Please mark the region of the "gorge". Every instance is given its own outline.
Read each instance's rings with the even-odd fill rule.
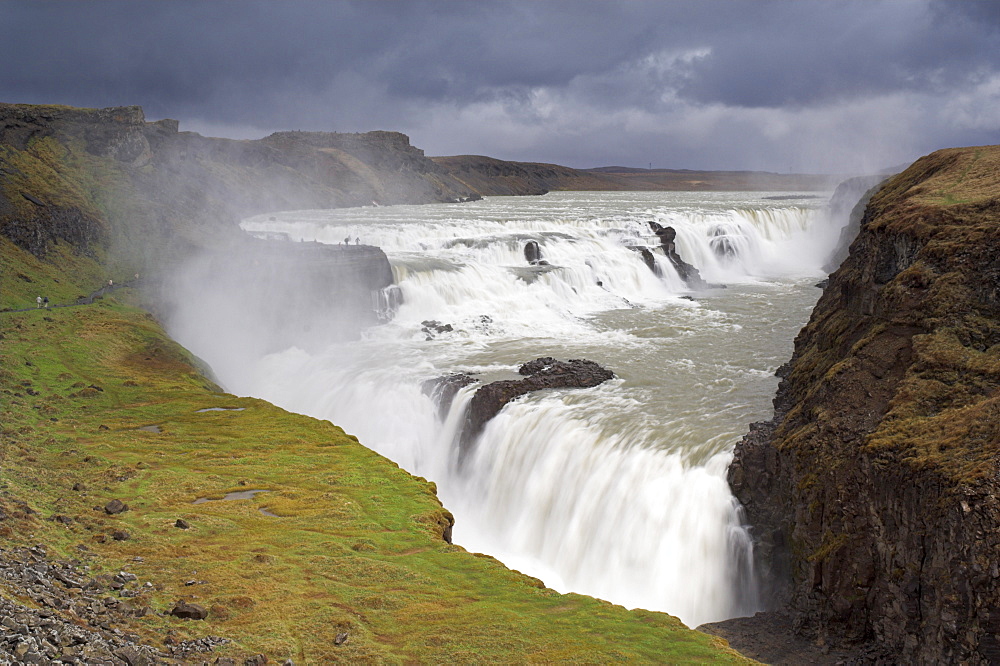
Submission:
[[[808,324],[799,335],[791,362],[783,367],[772,421],[757,423],[737,447],[729,478],[759,536],[761,560],[775,606],[787,608],[800,629],[825,644],[872,644],[888,659],[917,663],[995,663],[999,658],[997,497],[1000,427],[997,417],[1000,265],[997,260],[1000,149],[993,147],[943,150],[921,159],[877,190],[864,210],[849,256],[833,274]]]
[[[593,389],[517,400],[488,422],[472,463],[484,476],[472,477],[489,513],[529,548],[515,567],[539,575],[550,587],[579,589],[572,578],[602,582],[592,593],[632,607],[651,608],[658,601],[613,598],[643,584],[689,624],[778,607],[813,642],[917,661],[996,659],[996,458],[997,149],[946,150],[924,159],[877,190],[856,218],[859,234],[794,346],[786,344],[806,319],[841,227],[825,220],[804,191],[773,202],[755,195],[557,194],[537,199],[505,199],[509,182],[490,188],[424,156],[399,134],[280,133],[259,141],[226,141],[182,133],[172,121],[145,123],[138,108],[94,110],[4,105],[2,131],[3,307],[24,306],[39,290],[66,299],[139,271],[147,285],[137,299],[168,324],[172,335],[210,363],[225,387],[333,421],[438,487],[407,475],[325,422],[288,415],[262,401],[219,393],[198,370],[200,364],[117,306],[46,313],[3,313],[5,345],[23,360],[32,334],[62,347],[71,328],[99,316],[76,337],[122,354],[114,391],[75,387],[83,359],[56,371],[20,363],[1,377],[14,414],[4,431],[6,455],[19,459],[3,495],[5,537],[14,543],[31,533],[68,557],[83,543],[102,566],[121,567],[127,556],[160,563],[179,547],[173,521],[182,514],[202,530],[184,534],[211,584],[186,588],[187,568],[170,563],[147,604],[165,611],[178,596],[203,594],[211,629],[160,617],[130,621],[160,646],[168,629],[193,640],[212,630],[234,637],[233,655],[257,652],[301,660],[505,657],[739,660],[722,645],[660,613],[631,611],[576,595],[563,596],[458,546],[495,537],[450,514],[468,500],[445,484],[451,459],[427,444],[455,438],[472,389],[458,388],[441,422],[421,383],[452,369],[479,373],[484,383],[537,356],[588,358],[619,348],[607,367],[622,378]],[[87,516],[91,499],[66,494],[70,478],[95,460],[103,468],[85,481],[96,495],[119,492],[158,499],[123,514],[133,539],[93,541],[111,529]],[[320,603],[292,605],[211,562],[225,548],[260,580],[310,579]],[[718,290],[692,292],[665,254],[649,254],[661,278],[632,247],[659,245],[650,220],[675,232],[669,243]],[[265,608],[285,608],[305,626],[335,626],[350,639],[321,646],[292,627],[266,638]],[[381,306],[370,299],[392,280],[404,295],[394,321],[353,341]],[[219,499],[243,487],[269,490],[265,515],[219,501],[188,507],[195,498]],[[727,479],[747,512],[757,563],[749,561],[749,537],[726,485],[728,450],[752,419],[759,421],[739,445]],[[274,516],[294,535],[323,531],[322,542],[278,542],[254,522]],[[215,413],[217,432],[171,410],[172,402],[208,407],[246,409]],[[489,471],[515,465],[551,471],[525,488]],[[696,537],[663,511],[687,503],[704,519]],[[164,401],[146,389],[172,377],[197,386]],[[593,480],[576,493],[549,492],[558,473]],[[303,314],[347,304],[349,327]],[[721,415],[722,426],[663,418],[672,413]],[[736,338],[749,338],[758,356],[725,356]],[[596,519],[601,546],[576,528],[586,512]],[[518,621],[488,602],[493,596],[537,619]],[[684,354],[693,335],[715,346],[705,357]],[[549,265],[526,265],[525,243],[531,240]],[[664,456],[653,441],[701,442]],[[381,512],[411,498],[391,530]],[[576,552],[575,573],[543,570]],[[690,585],[701,585],[702,606],[682,607]],[[597,553],[618,541],[617,573]],[[443,331],[428,341],[420,328],[433,315]],[[529,513],[544,505],[557,520],[540,525]],[[178,485],[165,496],[149,491],[165,478]],[[694,540],[713,562],[684,554]],[[125,350],[137,329],[153,340]],[[617,501],[592,489],[619,485]],[[541,326],[559,332],[561,342],[544,341]],[[396,530],[405,538],[391,545],[379,534]],[[486,580],[475,592],[459,591],[468,580]],[[261,537],[257,546],[242,543],[241,530]],[[777,367],[782,380],[768,421]],[[604,622],[585,640],[579,627]],[[662,570],[649,563],[689,558]],[[165,431],[135,433],[153,421]],[[762,586],[744,586],[754,569]],[[362,594],[336,586],[349,579]],[[708,365],[722,374],[706,382]]]

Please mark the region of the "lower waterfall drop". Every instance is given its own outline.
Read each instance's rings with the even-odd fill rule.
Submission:
[[[753,577],[751,540],[725,478],[733,446],[752,421],[769,418],[777,368],[790,354],[792,341],[820,292],[813,287],[829,249],[822,246],[839,228],[808,201],[765,201],[758,193],[563,193],[528,198],[496,197],[473,203],[277,213],[245,221],[246,230],[286,233],[291,239],[332,242],[359,235],[388,254],[402,298],[390,322],[368,330],[362,339],[312,351],[290,348],[242,362],[241,370],[219,378],[230,391],[265,398],[285,408],[332,421],[408,470],[436,482],[443,504],[455,514],[454,543],[489,554],[560,591],[582,592],[628,606],[670,612],[690,626],[759,611]],[[485,382],[514,377],[518,365],[541,356],[590,359],[613,371],[618,378],[594,388],[536,392],[511,402],[486,425],[468,462],[459,469],[455,458],[466,407],[477,386],[462,387],[444,415],[420,388],[425,381],[460,371]],[[692,293],[657,249],[648,221],[675,228],[677,252],[719,288]],[[200,331],[193,322],[172,332],[214,367],[228,367],[226,333]],[[736,251],[724,257],[712,248],[713,232],[722,227]],[[536,243],[548,265],[529,265],[523,250],[528,240]],[[654,272],[635,248],[649,248],[659,270]],[[431,336],[425,331],[428,320],[440,325]]]

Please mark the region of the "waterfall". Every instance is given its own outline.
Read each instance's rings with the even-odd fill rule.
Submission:
[[[248,231],[332,243],[349,236],[383,248],[390,259],[400,297],[392,321],[368,330],[362,339],[308,351],[292,347],[243,362],[240,373],[219,377],[230,391],[262,397],[288,409],[331,420],[411,472],[436,481],[443,503],[456,514],[455,543],[490,554],[559,590],[582,592],[628,606],[671,612],[690,626],[758,611],[753,578],[751,542],[724,477],[733,446],[750,421],[768,418],[776,366],[784,361],[818,291],[812,288],[828,249],[822,246],[836,233],[815,206],[805,201],[768,202],[750,194],[656,193],[559,193],[535,198],[498,197],[467,204],[285,212],[245,220]],[[420,387],[426,380],[456,372],[474,373],[482,383],[513,376],[517,365],[539,356],[592,359],[614,371],[618,378],[596,388],[534,393],[510,403],[486,426],[467,465],[456,466],[457,442],[474,385],[461,389],[444,415]],[[730,287],[692,294],[662,253],[652,252],[659,271],[652,271],[636,248],[657,249],[648,221],[677,229],[677,251],[709,281]],[[178,338],[214,366],[225,354],[224,333],[185,329]],[[523,248],[533,240],[547,265],[528,265]],[[451,331],[428,333],[427,321],[450,325]]]

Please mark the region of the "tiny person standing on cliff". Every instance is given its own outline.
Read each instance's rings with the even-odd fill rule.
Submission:
[[[41,306],[42,301],[42,297],[40,296],[39,295],[36,299],[36,308],[40,308]]]
[[[42,300],[44,308],[48,309],[49,305],[49,299],[46,295]]]

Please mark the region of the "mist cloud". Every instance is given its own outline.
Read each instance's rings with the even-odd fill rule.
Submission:
[[[509,159],[554,162],[583,167],[606,165],[845,172],[905,162],[938,147],[999,142],[1000,8],[996,2],[869,2],[832,0],[788,2],[434,2],[172,2],[4,3],[0,100],[94,106],[142,104],[150,118],[178,117],[183,128],[214,135],[253,138],[281,129],[348,131],[397,128],[430,154],[479,153]]]

